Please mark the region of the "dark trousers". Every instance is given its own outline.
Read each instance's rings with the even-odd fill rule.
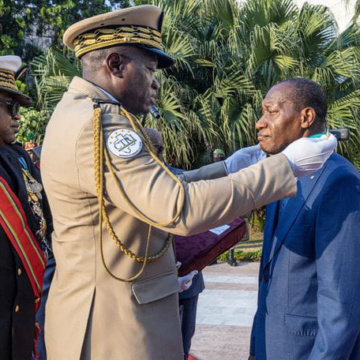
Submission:
[[[198,299],[198,295],[197,295],[187,299],[180,299],[179,304],[181,324],[183,343],[184,359],[187,360],[191,346],[191,340],[195,332],[196,320],[196,315]]]
[[[45,307],[51,283],[55,270],[55,260],[53,256],[49,256],[49,257],[43,280],[43,287],[41,305],[37,313],[36,318],[37,322],[39,323],[41,327],[39,340],[37,343],[37,353],[40,355],[39,360],[46,360],[46,351],[44,337],[44,333],[45,311]]]

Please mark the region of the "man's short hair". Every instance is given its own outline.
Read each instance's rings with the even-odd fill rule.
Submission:
[[[316,114],[316,121],[320,124],[326,124],[327,106],[327,98],[325,93],[322,87],[317,83],[309,79],[303,78],[293,78],[281,82],[281,84],[288,84],[291,86],[292,90],[288,95],[290,101],[294,102],[297,111],[300,111],[306,107],[310,107],[314,109]]]

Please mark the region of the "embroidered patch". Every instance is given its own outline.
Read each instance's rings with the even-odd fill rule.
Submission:
[[[142,141],[140,137],[132,130],[126,129],[117,129],[111,133],[108,139],[107,144],[109,150],[116,156],[122,158],[130,158],[135,156],[141,152],[142,148]]]

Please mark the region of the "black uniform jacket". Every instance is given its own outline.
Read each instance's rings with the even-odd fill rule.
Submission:
[[[32,352],[35,326],[35,299],[31,285],[20,259],[7,236],[2,227],[0,225],[0,360],[30,360]],[[28,201],[28,196],[19,159],[21,156],[26,162],[29,170],[35,179],[40,182],[40,175],[25,150],[18,144],[0,146],[0,176],[5,179],[20,201],[27,218],[28,224],[34,234],[39,229],[38,222],[33,214]],[[47,232],[52,231],[52,227],[49,208],[43,193],[42,204],[44,215],[48,225]]]

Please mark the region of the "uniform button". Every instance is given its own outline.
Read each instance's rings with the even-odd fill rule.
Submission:
[[[19,267],[18,269],[18,275],[19,277],[22,273],[21,269]]]
[[[309,178],[312,180],[316,177],[314,175]]]
[[[15,310],[16,313],[19,312],[20,309],[18,305],[16,305]]]

